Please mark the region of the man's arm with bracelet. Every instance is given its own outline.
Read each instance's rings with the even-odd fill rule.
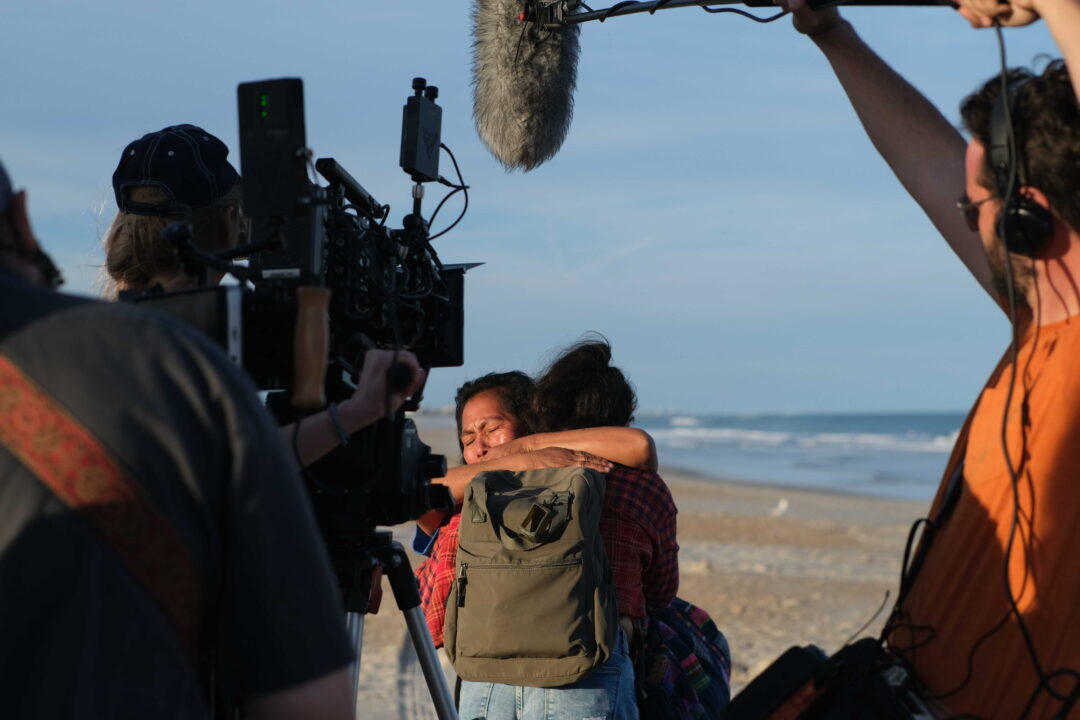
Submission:
[[[293,432],[298,433],[295,444],[299,462],[304,466],[309,465],[340,445],[345,444],[351,435],[400,408],[407,398],[422,387],[425,375],[414,355],[408,351],[369,350],[365,355],[361,376],[353,395],[340,403],[333,403],[325,410],[300,420],[298,431],[294,423],[281,428],[280,433],[287,446],[293,447]],[[394,391],[386,387],[387,370],[396,362],[403,364],[413,372],[409,387]]]

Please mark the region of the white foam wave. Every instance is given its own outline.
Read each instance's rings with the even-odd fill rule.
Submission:
[[[743,446],[778,446],[789,445],[805,448],[828,448],[875,451],[930,453],[948,453],[956,442],[957,432],[936,436],[912,434],[899,435],[864,433],[821,433],[803,434],[791,432],[758,430],[739,428],[708,428],[697,426],[683,426],[652,431],[652,435],[657,442],[670,447],[692,448],[712,444],[733,444]]]

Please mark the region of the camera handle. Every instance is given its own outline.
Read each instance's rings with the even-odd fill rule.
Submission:
[[[364,621],[364,615],[370,611],[371,582],[374,570],[379,567],[388,576],[397,606],[404,616],[411,642],[415,650],[439,720],[458,720],[456,707],[442,668],[422,610],[418,587],[408,556],[400,543],[393,541],[391,532],[377,530],[367,540],[355,564],[354,585],[346,594],[345,599],[347,629],[356,650],[356,660],[352,668],[353,682],[354,714],[359,682]]]
[[[182,264],[185,273],[197,278],[201,287],[212,286],[209,277],[210,269],[231,275],[241,282],[246,281],[257,276],[245,266],[235,264],[199,249],[193,242],[194,231],[192,223],[187,220],[178,220],[167,225],[161,234],[161,238],[174,247]]]

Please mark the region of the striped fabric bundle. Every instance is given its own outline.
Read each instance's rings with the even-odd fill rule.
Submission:
[[[705,611],[680,598],[675,598],[665,609],[650,612],[641,662],[639,668],[641,689],[639,702],[640,716],[660,720],[681,720],[716,717],[730,699],[731,655],[726,639]]]

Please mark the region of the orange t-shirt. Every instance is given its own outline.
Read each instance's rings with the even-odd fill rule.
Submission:
[[[1010,551],[1010,532],[1014,525],[1014,491],[1002,444],[1002,420],[1012,372],[1011,355],[1008,351],[987,383],[967,422],[967,443],[958,442],[946,473],[946,481],[964,453],[964,487],[956,505],[931,543],[924,565],[902,607],[904,624],[891,635],[892,646],[909,659],[932,697],[937,696],[950,713],[969,713],[987,720],[1019,718],[1034,696],[1027,718],[1053,718],[1063,705],[1046,690],[1042,690],[1018,620],[1010,611],[1005,578],[1005,556],[1008,551],[1008,581],[1045,676],[1064,669],[1080,673],[1080,362],[1080,316],[1029,331],[1021,344],[1006,431],[1008,451],[1018,477],[1019,517]],[[1080,678],[1060,674],[1050,685],[1061,694],[1080,693]],[[1080,719],[1080,699],[1067,717]],[[935,502],[931,518],[942,501],[943,489]]]

